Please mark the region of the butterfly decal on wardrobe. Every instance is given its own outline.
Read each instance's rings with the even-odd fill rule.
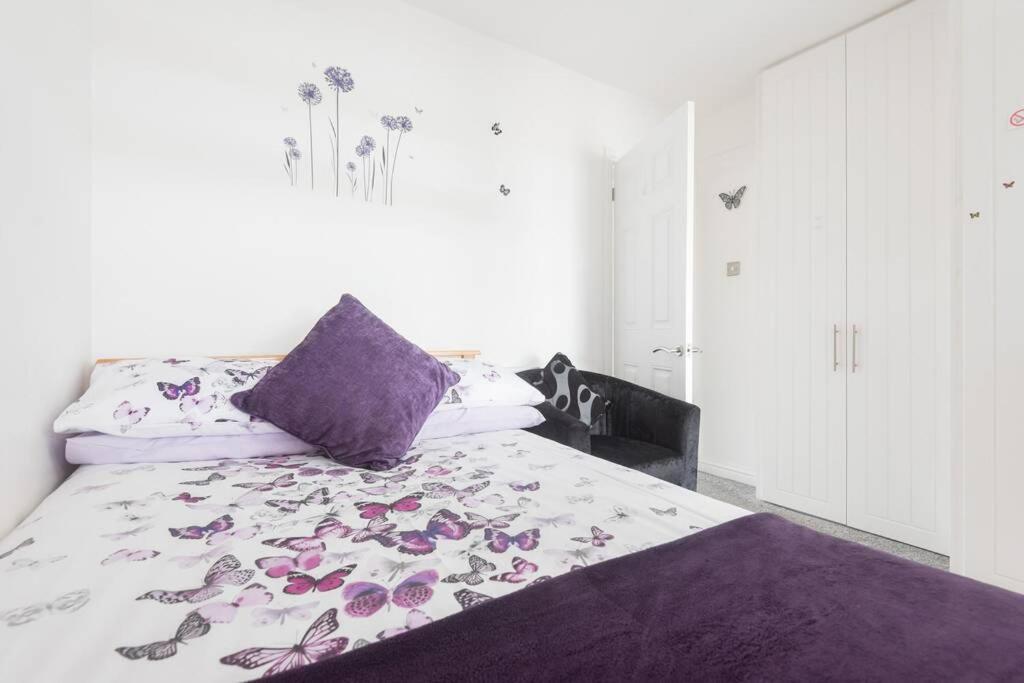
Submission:
[[[723,202],[727,210],[731,210],[740,206],[741,201],[746,189],[746,186],[740,186],[733,194],[723,193],[719,193],[719,197]]]

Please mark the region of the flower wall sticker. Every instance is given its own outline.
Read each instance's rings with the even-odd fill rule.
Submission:
[[[356,159],[343,160],[342,150],[346,146],[343,137],[341,95],[351,93],[355,88],[355,81],[350,70],[338,66],[329,66],[321,71],[327,90],[323,91],[313,81],[300,81],[296,91],[301,102],[306,105],[306,125],[308,129],[308,148],[300,148],[298,141],[292,136],[284,138],[284,168],[290,186],[297,186],[300,182],[301,162],[307,154],[309,158],[310,189],[315,191],[314,131],[320,124],[314,124],[314,108],[324,101],[324,95],[334,91],[334,104],[333,111],[326,107],[334,197],[341,197],[342,177],[346,178],[350,197],[355,199],[360,190],[363,202],[375,202],[378,197],[383,205],[393,206],[396,170],[404,136],[414,130],[413,120],[407,115],[383,115],[378,118],[384,131],[380,146],[374,136],[366,134],[360,135],[354,148]],[[414,107],[416,114],[421,115],[424,108]],[[281,106],[282,111],[288,111],[287,107]],[[410,161],[415,158],[407,154]],[[319,70],[313,61],[313,68]]]
[[[340,93],[350,93],[354,88],[354,80],[348,70],[335,66],[331,66],[324,70],[324,76],[329,88],[335,91],[335,118],[329,121],[331,125],[333,155],[332,160],[332,169],[334,177],[335,191],[335,196],[340,196],[340,180],[341,172],[340,163],[341,159],[340,152],[341,121],[340,108]]]
[[[282,140],[285,147],[284,155],[285,159],[284,166],[289,179],[290,185],[295,186],[297,182],[298,172],[299,168],[298,163],[302,156],[300,151],[297,146],[297,140],[293,137],[286,137]]]
[[[308,82],[302,82],[298,87],[298,94],[301,100],[306,104],[308,109],[309,131],[309,141],[310,177],[311,189],[314,188],[313,142],[312,107],[321,103],[322,99],[322,95],[320,90],[315,84]]]

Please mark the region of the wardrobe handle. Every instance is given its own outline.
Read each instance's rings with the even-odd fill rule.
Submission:
[[[852,327],[852,353],[851,372],[855,373],[858,367],[857,358],[857,343],[858,329],[855,323]]]
[[[833,371],[835,372],[839,369],[838,350],[838,346],[839,326],[835,324],[833,326]]]

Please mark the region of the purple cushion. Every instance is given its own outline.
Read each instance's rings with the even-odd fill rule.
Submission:
[[[347,294],[315,324],[305,339],[251,389],[234,394],[230,400],[238,409],[266,420],[303,441],[324,448],[332,458],[345,464],[373,469],[387,469],[396,465],[446,391],[459,381],[459,375],[404,338],[368,310],[354,297]]]

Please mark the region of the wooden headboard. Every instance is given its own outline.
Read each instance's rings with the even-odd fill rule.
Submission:
[[[477,358],[480,354],[480,350],[458,349],[444,349],[440,350],[427,350],[432,355],[441,359],[454,359],[471,360]],[[207,356],[215,359],[226,360],[282,360],[286,354],[257,354],[255,355],[223,355]],[[128,360],[138,360],[138,357],[112,357],[96,359],[96,365]]]

